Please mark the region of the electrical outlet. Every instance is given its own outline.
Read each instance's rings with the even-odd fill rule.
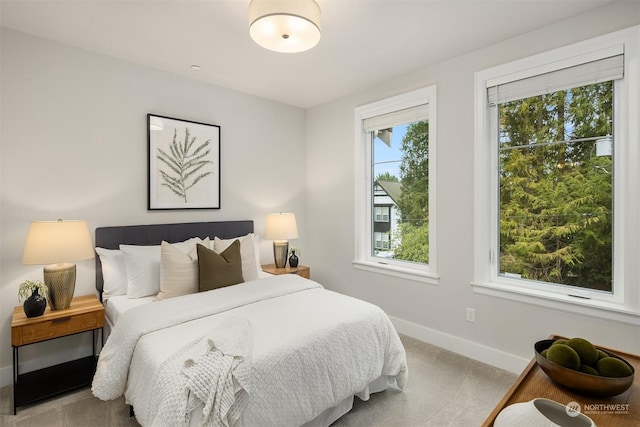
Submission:
[[[469,322],[475,322],[475,309],[473,308],[467,307],[466,310],[466,320]]]

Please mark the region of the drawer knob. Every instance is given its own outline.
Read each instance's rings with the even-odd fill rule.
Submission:
[[[64,317],[55,319],[52,320],[52,323],[63,323],[68,321],[71,320],[71,316],[66,316],[68,317]]]

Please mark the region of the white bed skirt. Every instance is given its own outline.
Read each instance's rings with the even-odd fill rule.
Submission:
[[[347,413],[353,408],[353,401],[356,396],[364,401],[369,400],[371,394],[384,391],[389,388],[393,388],[398,389],[395,377],[383,375],[371,383],[362,391],[353,396],[344,399],[336,406],[327,409],[314,419],[302,425],[301,427],[327,427]],[[190,419],[190,427],[197,427],[201,426],[201,422],[202,406],[198,406],[194,411]]]
[[[371,383],[362,391],[354,396],[345,399],[335,406],[326,410],[313,420],[312,420],[301,427],[327,427],[351,410],[353,406],[353,400],[356,396],[362,400],[365,401],[369,400],[370,394],[384,391],[388,388],[394,388],[398,389],[396,378],[391,376],[383,375]]]

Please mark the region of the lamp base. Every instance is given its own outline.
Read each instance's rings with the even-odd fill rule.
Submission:
[[[61,264],[54,264],[46,266],[43,271],[45,285],[48,287],[51,310],[61,310],[69,307],[75,291],[76,271],[76,264],[63,263]]]
[[[274,257],[276,268],[283,268],[286,266],[287,258],[288,254],[289,244],[288,240],[275,240],[273,243],[273,249]]]

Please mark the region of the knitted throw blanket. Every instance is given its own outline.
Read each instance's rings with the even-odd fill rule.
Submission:
[[[219,322],[208,334],[179,350],[162,365],[155,375],[151,383],[151,399],[147,408],[146,419],[150,421],[152,426],[164,427],[189,425],[193,410],[202,406],[200,425],[215,427],[221,426],[228,427],[238,425],[243,410],[248,403],[250,388],[252,333],[250,322],[241,318],[228,318]]]

